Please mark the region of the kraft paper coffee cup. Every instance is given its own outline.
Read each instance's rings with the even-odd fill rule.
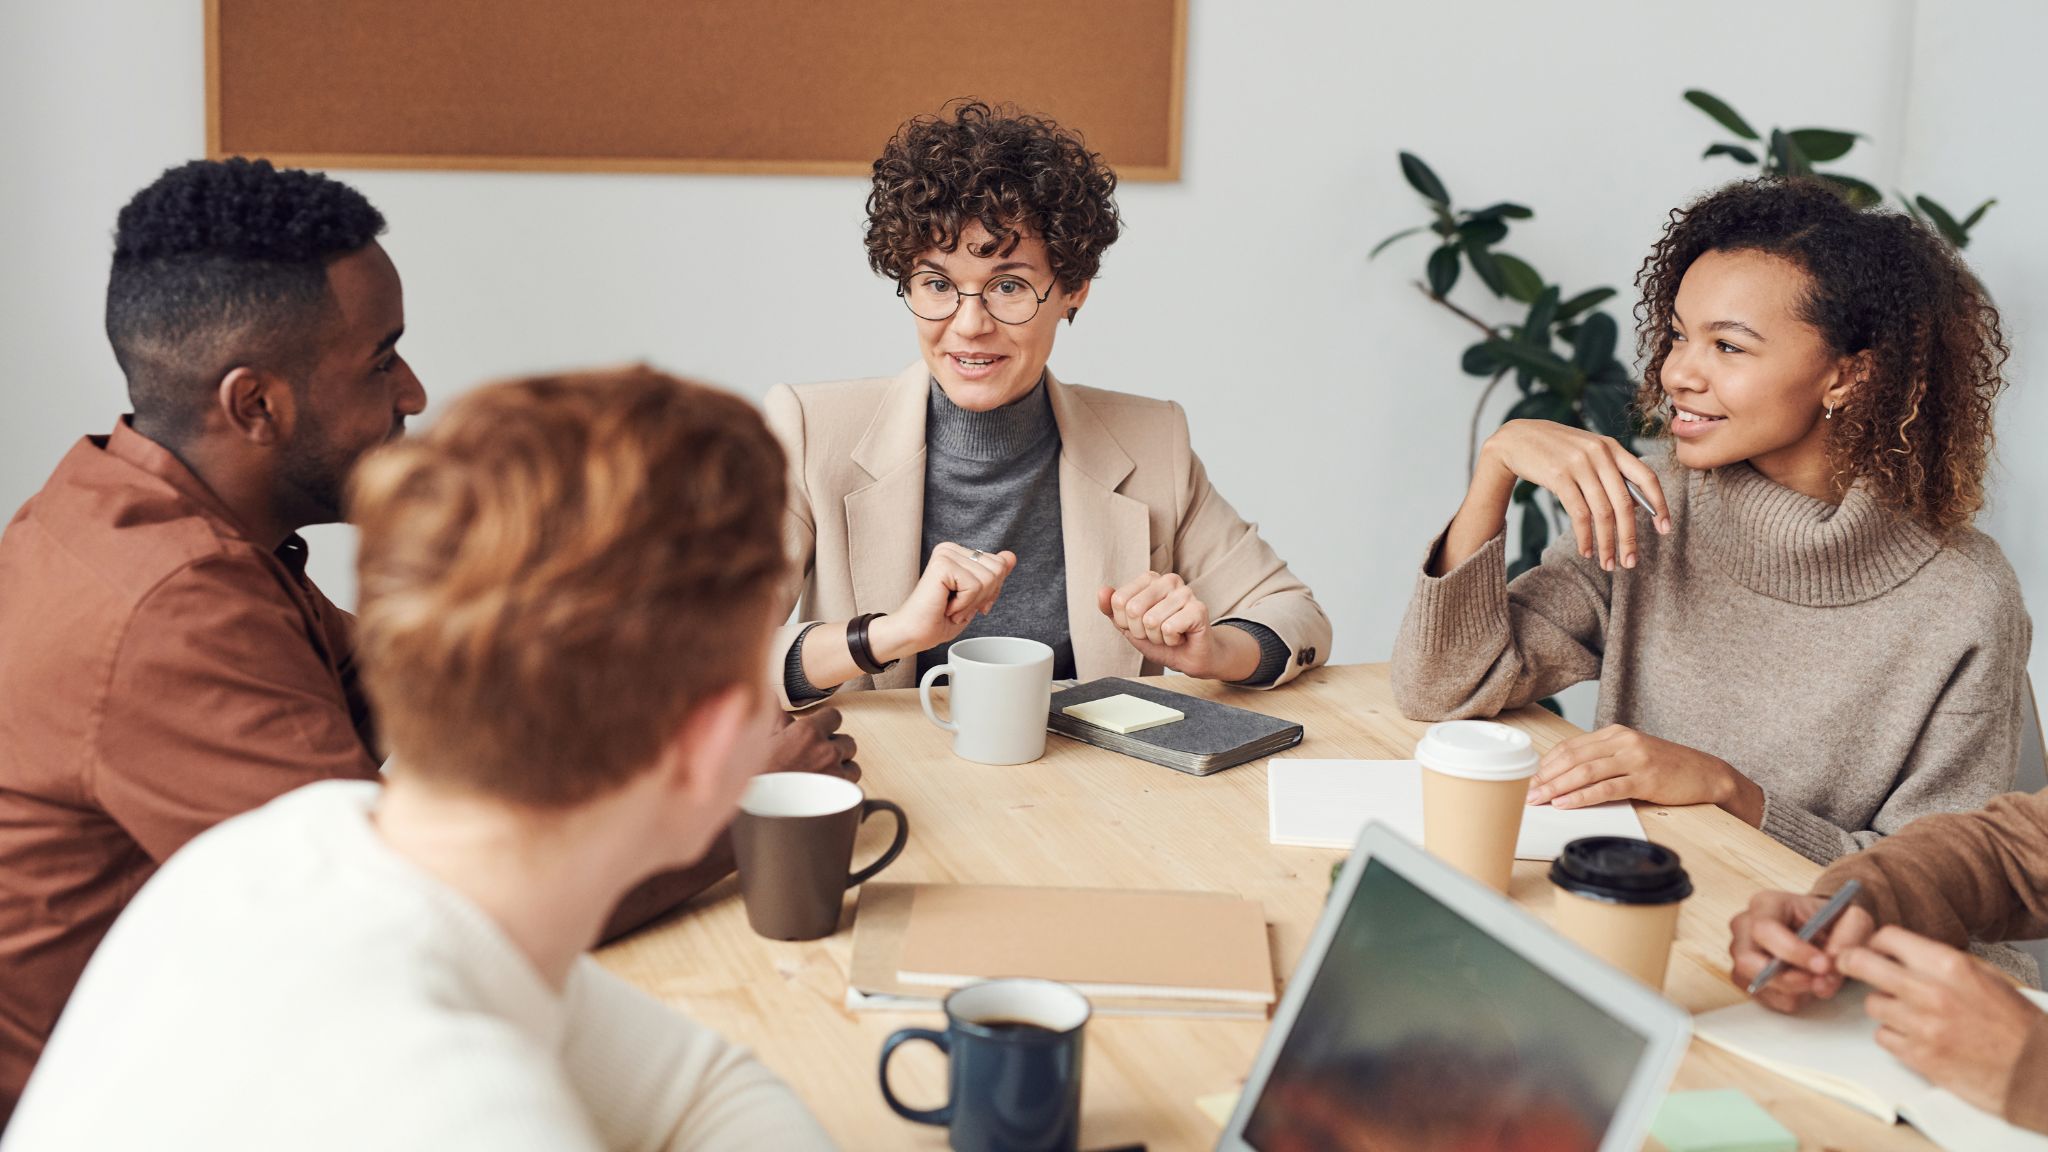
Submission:
[[[1415,756],[1423,768],[1425,849],[1497,891],[1507,892],[1530,780],[1540,760],[1527,733],[1495,722],[1466,720],[1440,723],[1430,727],[1416,747]]]
[[[1557,890],[1556,923],[1563,936],[1661,992],[1681,905],[1693,888],[1677,854],[1665,846],[1624,837],[1590,837],[1571,841],[1553,864],[1549,877]]]

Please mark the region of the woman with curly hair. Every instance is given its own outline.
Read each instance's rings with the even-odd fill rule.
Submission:
[[[1975,808],[2010,787],[2017,758],[2030,627],[2014,574],[1996,544],[1970,526],[1980,506],[2005,349],[1995,309],[1954,251],[1914,220],[1883,210],[1856,210],[1818,183],[1765,180],[1729,185],[1674,213],[1640,274],[1639,345],[1647,365],[1639,406],[1671,439],[1669,458],[1640,461],[1614,440],[1550,422],[1510,421],[1488,440],[1460,511],[1431,548],[1397,642],[1394,681],[1403,710],[1415,717],[1492,715],[1597,677],[1598,727],[1547,752],[1528,799],[1570,807],[1628,798],[1661,804],[1714,803],[1822,864],[1872,843],[1925,813]],[[1503,571],[1503,518],[1518,479],[1549,489],[1570,515],[1574,531],[1510,586]],[[1638,532],[1631,482],[1654,508],[1654,532]]]
[[[777,640],[787,705],[804,706],[841,686],[908,687],[959,638],[983,634],[1031,637],[1052,647],[1058,678],[1148,675],[1164,669],[1261,688],[1279,685],[1327,657],[1331,626],[1307,588],[1209,483],[1178,404],[1064,383],[1047,369],[1060,320],[1074,323],[1120,225],[1113,172],[1076,135],[1045,119],[970,101],[904,124],[874,165],[865,239],[870,267],[893,281],[914,322],[922,359],[894,377],[774,389],[765,409],[792,462],[787,534],[798,583],[786,595],[800,610]]]

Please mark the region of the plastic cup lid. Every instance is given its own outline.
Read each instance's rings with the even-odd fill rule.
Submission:
[[[1428,729],[1416,747],[1416,759],[1426,767],[1445,774],[1479,780],[1519,780],[1534,774],[1539,758],[1527,733],[1509,726],[1489,721],[1460,720],[1438,723]]]
[[[1692,893],[1692,885],[1677,853],[1662,845],[1626,837],[1602,836],[1569,841],[1550,869],[1550,880],[1561,889],[1583,897],[1608,903],[1638,905],[1668,904],[1683,900]]]

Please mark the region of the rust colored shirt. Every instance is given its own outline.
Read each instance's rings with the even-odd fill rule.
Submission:
[[[348,615],[331,604],[305,575],[306,544],[295,535],[274,552],[248,539],[228,509],[171,453],[122,421],[110,436],[81,439],[0,535],[0,1127],[8,1116],[87,959],[123,907],[164,859],[206,828],[316,779],[378,777],[379,759],[367,704],[357,688]]]

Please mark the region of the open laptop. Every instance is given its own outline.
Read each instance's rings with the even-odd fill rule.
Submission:
[[[1365,827],[1279,1007],[1219,1148],[1231,1152],[1436,1152],[1617,1152],[1638,1149],[1689,1040],[1691,1017],[1627,975],[1591,956],[1503,898],[1418,848],[1381,823]]]

